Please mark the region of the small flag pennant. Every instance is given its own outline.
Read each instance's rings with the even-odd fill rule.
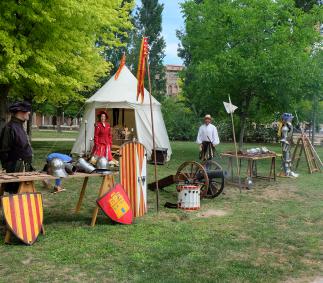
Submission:
[[[234,112],[238,107],[234,105],[231,103],[223,102],[225,108],[227,113],[229,114],[234,113]]]

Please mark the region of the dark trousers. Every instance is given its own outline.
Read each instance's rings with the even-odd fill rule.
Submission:
[[[203,142],[202,143],[202,149],[200,153],[200,160],[202,160],[203,161],[212,159],[214,156],[214,147],[212,143],[207,141]]]

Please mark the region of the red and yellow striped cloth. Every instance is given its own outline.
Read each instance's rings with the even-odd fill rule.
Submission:
[[[138,80],[137,89],[137,100],[138,102],[140,96],[141,102],[142,104],[144,100],[144,82],[146,70],[146,61],[148,54],[149,50],[148,43],[148,39],[145,37],[144,36],[141,43],[140,52],[138,65],[137,76],[137,82]]]
[[[124,52],[123,55],[121,59],[119,67],[116,73],[114,78],[116,79],[114,80],[117,80],[122,70],[125,65],[126,61],[126,56]]]
[[[131,142],[123,145],[120,149],[120,182],[128,195],[133,212],[133,217],[139,217],[144,215],[147,211],[147,186],[146,165],[147,161],[146,156],[146,152],[145,148],[141,143],[135,142]]]

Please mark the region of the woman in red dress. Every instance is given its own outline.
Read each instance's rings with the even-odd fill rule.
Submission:
[[[98,119],[100,120],[96,123],[95,127],[94,138],[94,142],[93,155],[99,157],[104,157],[108,159],[108,161],[111,161],[112,159],[111,146],[112,148],[112,137],[110,124],[107,122],[108,116],[106,112],[102,111],[98,114]]]

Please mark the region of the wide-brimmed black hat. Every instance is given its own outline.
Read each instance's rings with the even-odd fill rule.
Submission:
[[[30,103],[26,101],[21,101],[23,102],[16,102],[12,104],[9,108],[9,110],[11,113],[22,112],[31,112],[32,108],[31,110],[31,105]]]

